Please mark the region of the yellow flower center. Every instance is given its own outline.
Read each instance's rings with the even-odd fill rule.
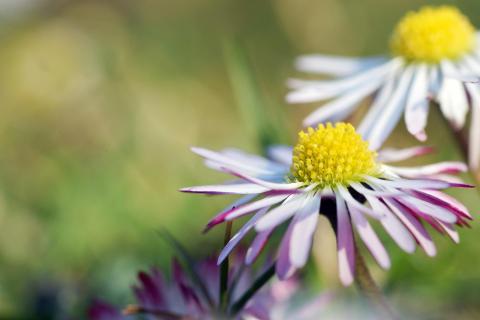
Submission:
[[[451,6],[444,6],[436,7],[426,6],[415,12],[410,12],[399,22],[394,31],[391,40],[391,49],[393,54],[402,56],[408,60],[435,63],[443,59],[455,59],[468,52],[473,48],[475,35],[475,30],[467,17],[462,14],[459,10]]]
[[[348,183],[362,180],[362,175],[375,175],[379,172],[375,161],[376,153],[369,150],[367,142],[363,141],[352,125],[344,123],[338,123],[333,126],[330,122],[325,126],[320,124],[317,129],[308,128],[307,132],[299,131],[299,140],[293,151],[293,159],[291,168],[291,172],[293,176],[297,181],[310,183],[319,183],[318,188],[330,187],[334,187],[338,185],[348,185]]]

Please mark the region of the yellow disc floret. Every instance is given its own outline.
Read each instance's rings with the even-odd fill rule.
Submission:
[[[467,17],[462,14],[459,10],[451,6],[442,6],[436,7],[426,6],[415,12],[410,12],[399,22],[394,31],[391,41],[392,54],[402,56],[408,60],[435,63],[443,59],[455,59],[470,51],[474,47],[475,30]]]
[[[308,128],[306,132],[303,131],[299,132],[299,140],[293,151],[293,159],[291,168],[291,172],[293,176],[297,181],[309,183],[318,183],[318,188],[330,187],[334,187],[338,185],[348,185],[348,183],[356,181],[361,181],[363,175],[377,175],[378,171],[377,165],[375,161],[376,153],[369,150],[368,143],[362,140],[361,136],[357,133],[352,125],[344,123],[338,123],[333,126],[330,122],[325,126],[320,124],[317,129]]]

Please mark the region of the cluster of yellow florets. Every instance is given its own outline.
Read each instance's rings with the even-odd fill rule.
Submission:
[[[310,183],[318,183],[320,188],[328,187],[334,187],[338,185],[345,185],[353,181],[360,181],[362,175],[374,175],[377,171],[377,166],[375,161],[376,153],[369,150],[367,142],[363,141],[352,125],[344,123],[337,123],[334,127],[330,122],[325,126],[320,124],[317,129],[308,128],[306,133],[303,131],[299,132],[299,139],[297,144],[294,148],[291,172],[294,178],[298,181]]]
[[[446,59],[455,59],[471,50],[474,44],[474,40],[475,30],[467,17],[454,7],[448,6],[432,7],[428,6],[422,8],[416,12],[410,12],[399,22],[394,31],[391,41],[391,49],[393,54],[405,57],[407,60],[414,61],[430,62],[434,63]]]

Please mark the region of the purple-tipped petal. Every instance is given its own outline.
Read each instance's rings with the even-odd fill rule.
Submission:
[[[346,202],[351,206],[356,208],[362,212],[367,214],[377,219],[381,219],[382,218],[381,214],[369,208],[355,199],[346,188],[342,186],[338,186],[337,189],[340,194],[345,201]]]
[[[387,232],[397,244],[399,247],[408,253],[414,253],[416,245],[414,239],[408,230],[403,224],[391,211],[385,204],[378,199],[374,197],[370,196],[366,196],[367,200],[370,204],[374,211],[383,213],[385,217],[379,220],[382,225]]]
[[[348,286],[353,282],[355,270],[355,250],[352,230],[349,217],[345,203],[342,197],[337,194],[336,197],[337,221],[337,244],[338,258],[339,276],[343,285]]]
[[[258,233],[254,239],[251,245],[248,249],[245,258],[245,264],[247,265],[251,265],[256,259],[260,253],[263,249],[271,234],[274,229],[273,228],[268,230],[264,231]]]
[[[417,146],[409,148],[401,149],[393,149],[389,148],[387,149],[383,149],[378,152],[377,160],[382,163],[398,162],[433,152],[435,150],[431,147],[423,146]]]
[[[303,207],[296,215],[292,222],[292,232],[290,244],[291,248],[290,253],[290,262],[297,268],[302,268],[307,262],[313,240],[313,236],[317,225],[319,215],[320,203],[320,196],[314,195],[311,199],[307,200]]]
[[[429,256],[436,256],[436,248],[434,243],[428,233],[422,225],[411,213],[409,209],[398,202],[398,201],[386,199],[384,200],[392,211],[402,222],[407,228],[427,254]]]
[[[239,217],[260,209],[271,206],[284,200],[289,196],[287,195],[277,195],[268,197],[252,202],[240,206],[219,214],[210,221],[207,225],[207,230],[214,226],[227,220],[229,221],[235,219]]]
[[[245,180],[250,182],[256,185],[258,185],[270,190],[295,190],[302,187],[304,184],[303,182],[289,183],[276,183],[267,181],[247,175],[235,170],[227,168],[224,168],[224,171]]]
[[[290,224],[281,242],[279,250],[278,258],[276,264],[276,273],[280,280],[285,280],[293,276],[296,270],[295,266],[292,265],[290,259],[290,253],[291,248],[290,246],[292,230],[292,224]]]
[[[264,216],[259,219],[254,228],[259,232],[274,228],[285,221],[291,217],[300,209],[304,206],[304,202],[306,201],[306,197],[302,195],[303,196],[292,197],[287,200],[280,205],[266,213]]]
[[[383,245],[379,239],[375,232],[367,220],[359,210],[352,206],[347,203],[347,207],[348,207],[353,224],[356,228],[360,237],[375,259],[382,268],[386,269],[390,268],[391,264],[389,256]]]

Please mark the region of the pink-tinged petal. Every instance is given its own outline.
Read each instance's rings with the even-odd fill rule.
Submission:
[[[480,93],[477,85],[467,84],[466,86],[467,90],[470,95],[471,99],[471,122],[469,134],[469,165],[474,171],[478,171],[480,164]]]
[[[443,208],[424,201],[418,199],[413,196],[408,197],[403,197],[400,199],[396,199],[406,206],[408,206],[412,211],[416,212],[420,212],[447,223],[453,223],[457,222],[457,216],[451,212]]]
[[[464,185],[465,183],[465,181],[459,177],[457,176],[445,174],[438,174],[434,175],[430,175],[429,178],[430,179],[438,180],[443,181],[450,183],[454,185]]]
[[[411,213],[409,209],[398,202],[394,200],[383,199],[392,211],[407,228],[410,232],[415,238],[419,244],[424,250],[428,256],[436,256],[436,248],[434,243],[428,233],[422,225]]]
[[[260,253],[263,249],[270,236],[274,229],[273,228],[268,230],[260,232],[257,234],[252,243],[248,249],[246,254],[245,257],[245,264],[247,265],[251,265],[256,259]]]
[[[397,244],[403,250],[408,253],[414,253],[416,245],[414,239],[408,230],[403,224],[391,211],[387,206],[377,198],[370,196],[366,196],[367,200],[370,204],[374,211],[383,213],[385,217],[379,220],[379,221],[390,236]]]
[[[415,68],[410,65],[405,68],[400,77],[397,87],[391,97],[388,101],[380,115],[376,120],[375,124],[364,138],[368,141],[371,150],[378,150],[393,130],[399,121],[405,107],[406,98],[411,87],[411,81]]]
[[[268,189],[275,190],[294,190],[298,189],[304,185],[305,183],[304,182],[288,183],[276,183],[267,181],[247,175],[235,170],[224,168],[224,171],[250,182]]]
[[[270,190],[269,189],[259,185],[250,183],[246,183],[244,184],[232,184],[212,185],[198,186],[188,187],[180,189],[181,192],[192,193],[198,193],[215,195],[216,194],[222,195],[223,194],[256,194],[265,192]]]
[[[377,219],[381,219],[382,215],[369,208],[355,199],[346,188],[342,186],[338,186],[337,189],[339,194],[341,195],[345,202],[361,211],[362,212],[367,214]]]
[[[280,163],[285,166],[290,167],[292,162],[292,157],[293,151],[291,146],[279,145],[272,145],[267,148],[267,153],[269,158],[276,162]]]
[[[253,227],[258,220],[267,212],[270,207],[265,207],[258,212],[246,223],[242,226],[238,232],[234,235],[223,249],[220,254],[217,261],[218,266],[222,262],[240,242],[244,237]]]
[[[339,194],[336,194],[337,224],[337,244],[338,258],[339,276],[343,285],[348,286],[353,282],[355,270],[355,250],[354,246],[353,233],[345,202]]]
[[[330,75],[335,76],[345,76],[363,71],[377,66],[386,62],[386,58],[382,57],[357,58],[333,56],[327,55],[312,54],[310,55],[305,55],[298,57],[295,61],[295,68],[300,71]]]
[[[374,190],[366,188],[363,184],[354,182],[352,182],[349,186],[359,193],[365,196],[367,195],[371,195],[377,197],[387,197],[400,196],[404,194],[404,192],[400,190],[396,189],[394,189],[391,191],[382,191]]]
[[[196,147],[192,147],[191,150],[195,153],[204,158],[210,161],[220,164],[224,167],[232,167],[250,172],[257,172],[265,174],[274,174],[277,172],[267,169],[259,168],[255,161],[240,161],[229,157],[221,153],[202,148]]]
[[[423,141],[427,138],[424,131],[427,123],[428,111],[430,102],[428,98],[428,68],[426,64],[420,64],[417,69],[413,78],[411,89],[408,96],[405,109],[405,121],[407,129],[410,133]]]
[[[388,180],[380,179],[368,176],[364,176],[366,180],[375,185],[382,186],[397,188],[408,189],[445,189],[451,187],[471,187],[473,186],[455,184],[443,181],[436,180],[430,179],[408,179]]]
[[[348,207],[353,224],[356,228],[360,237],[373,256],[377,262],[382,268],[386,269],[390,268],[391,264],[389,256],[383,245],[379,239],[375,232],[367,220],[359,210],[352,206],[347,203],[347,207]]]
[[[427,197],[429,201],[434,203],[438,205],[453,211],[457,213],[461,216],[468,219],[472,220],[473,219],[468,210],[464,205],[453,197],[449,195],[439,191],[435,190],[423,190],[414,193],[419,194]]]
[[[467,172],[468,168],[465,164],[461,162],[452,161],[450,162],[442,162],[429,165],[414,167],[405,167],[389,166],[383,165],[388,168],[388,169],[401,176],[411,178],[417,178],[423,176],[429,176],[439,174],[457,174],[463,172]]]
[[[304,206],[296,215],[292,222],[292,232],[290,244],[291,248],[290,253],[290,261],[295,267],[300,268],[304,266],[307,262],[318,220],[321,199],[319,195],[312,195],[314,196],[307,200]]]
[[[415,157],[424,155],[433,152],[434,149],[432,147],[422,146],[418,146],[414,147],[401,149],[392,149],[394,148],[383,149],[378,152],[377,160],[382,163],[397,162],[409,159]]]
[[[227,220],[231,220],[260,209],[271,206],[286,199],[289,195],[273,195],[275,196],[266,197],[262,199],[237,207],[233,207],[233,208],[227,211],[222,212],[213,218],[207,225],[206,230],[207,230],[214,226]]]
[[[441,224],[441,226],[447,235],[451,238],[453,242],[458,244],[460,241],[459,235],[458,233],[451,224],[445,223],[441,221],[437,221],[440,226]]]
[[[261,232],[269,229],[274,228],[288,219],[294,215],[298,211],[303,208],[306,198],[306,197],[302,195],[300,196],[292,197],[275,208],[266,213],[263,217],[262,216],[256,224],[255,229],[259,232]]]
[[[290,224],[281,242],[278,257],[276,264],[276,271],[277,275],[281,280],[285,280],[291,277],[295,273],[296,269],[291,263],[289,258],[290,254],[290,243],[292,231],[292,224]]]

